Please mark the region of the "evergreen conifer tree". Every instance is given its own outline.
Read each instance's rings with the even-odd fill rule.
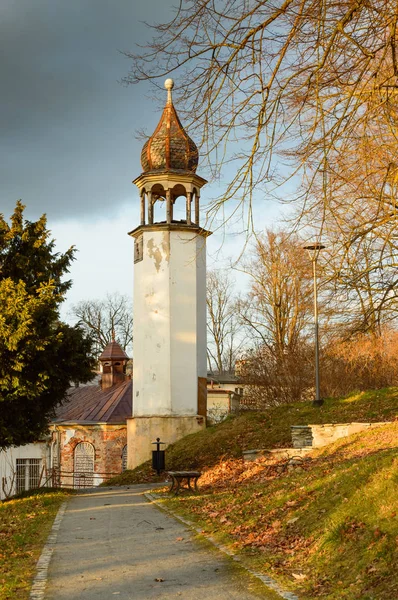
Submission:
[[[91,341],[79,327],[72,327],[60,321],[59,308],[72,282],[63,280],[74,257],[74,247],[69,248],[64,254],[55,252],[55,241],[50,237],[45,214],[36,222],[24,220],[24,205],[19,200],[9,223],[0,214],[0,448],[25,444],[38,439],[43,434],[56,406],[65,399],[66,391],[71,382],[88,382],[93,376],[94,361],[91,354]]]

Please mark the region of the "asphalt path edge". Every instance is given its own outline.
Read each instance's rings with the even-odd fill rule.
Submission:
[[[234,553],[226,546],[221,544],[211,536],[204,534],[202,529],[196,526],[196,524],[186,519],[172,510],[161,502],[162,497],[156,494],[147,491],[144,495],[146,499],[157,506],[161,510],[167,513],[187,526],[191,529],[205,537],[209,542],[233,560],[238,563],[240,567],[262,582],[265,586],[280,596],[284,600],[299,600],[299,598],[293,593],[283,589],[275,580],[268,576],[257,572],[249,568],[243,564],[239,556]]]
[[[43,600],[48,578],[48,570],[53,553],[61,523],[67,507],[68,499],[61,504],[61,505],[54,520],[50,533],[46,541],[40,556],[36,564],[36,574],[33,580],[29,598],[29,600]]]
[[[203,533],[202,529],[192,522],[178,514],[161,502],[162,497],[156,494],[149,492],[143,492],[145,498],[159,509],[165,512],[191,529],[202,536],[220,551],[239,564],[240,567],[259,580],[270,590],[277,594],[284,600],[300,600],[297,596],[291,592],[284,590],[275,580],[268,576],[257,572],[249,568],[241,561],[240,557],[224,545],[219,543],[216,539]],[[44,600],[48,577],[48,570],[57,540],[58,533],[69,501],[67,499],[60,507],[54,520],[52,528],[36,564],[36,574],[33,580],[29,597],[29,600]]]

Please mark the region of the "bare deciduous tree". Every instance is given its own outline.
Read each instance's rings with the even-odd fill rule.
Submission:
[[[112,294],[108,294],[104,300],[85,300],[78,303],[72,307],[71,314],[93,339],[95,344],[96,355],[99,355],[114,336],[123,349],[131,352],[131,348],[133,339],[133,325],[132,306],[130,301],[126,296],[116,293]]]
[[[267,231],[263,236],[257,238],[250,260],[246,262],[244,271],[251,277],[251,285],[248,298],[240,304],[240,316],[248,336],[252,339],[252,347],[245,355],[240,364],[240,374],[249,388],[244,397],[251,407],[263,407],[301,399],[312,384],[313,376],[313,344],[307,339],[312,333],[309,327],[313,317],[313,302],[311,262],[302,247],[303,243],[300,239],[284,232]]]
[[[287,351],[294,350],[308,332],[308,325],[312,318],[313,312],[312,279],[311,264],[300,239],[283,231],[277,232],[269,230],[264,235],[257,237],[250,260],[246,261],[243,270],[251,278],[250,291],[246,300],[240,303],[240,316],[250,337],[271,350],[280,357]]]
[[[292,177],[302,185],[290,195],[296,202],[295,226],[311,230],[331,248],[327,277],[333,284],[334,300],[346,298],[345,310],[338,309],[340,323],[352,318],[351,331],[378,331],[385,321],[394,318],[398,307],[396,277],[398,250],[396,239],[398,164],[396,157],[398,112],[396,106],[398,90],[398,6],[395,0],[222,0],[200,0],[192,3],[180,2],[172,22],[153,26],[154,40],[137,54],[128,54],[133,60],[127,83],[151,80],[156,86],[158,79],[177,72],[176,100],[180,113],[199,145],[215,177],[223,167],[235,165],[226,173],[227,187],[210,207],[210,218],[231,200],[239,200],[248,220],[248,229],[255,229],[250,201],[276,189]],[[226,218],[236,210],[236,203],[230,202],[233,209],[225,211]],[[280,188],[286,200],[286,186]]]
[[[397,301],[397,288],[398,278],[396,270],[397,254],[390,239],[390,235],[386,233],[385,239],[371,232],[356,240],[352,240],[344,246],[339,245],[330,252],[327,258],[323,263],[323,276],[326,283],[323,287],[323,292],[329,296],[328,309],[335,325],[334,329],[343,339],[357,333],[367,333],[375,338],[380,336],[385,325],[396,319],[398,306]]]
[[[398,378],[398,331],[388,327],[383,327],[377,337],[368,333],[358,333],[348,339],[336,339],[324,349],[322,360],[324,365],[321,375],[323,391],[329,396],[340,396],[356,390],[376,389],[397,384]]]
[[[397,0],[221,0],[199,0],[195,2],[181,2],[171,22],[153,26],[154,39],[138,54],[127,54],[132,60],[132,70],[126,81],[130,83],[161,78],[178,72],[177,100],[179,109],[193,136],[201,145],[211,170],[217,174],[224,164],[234,163],[232,179],[212,209],[217,210],[229,200],[240,198],[248,207],[247,215],[252,226],[250,203],[256,190],[264,190],[264,182],[279,186],[298,173],[302,181],[301,208],[304,214],[312,204],[312,193],[317,185],[322,199],[318,204],[318,218],[322,221],[326,215],[333,187],[331,178],[341,156],[347,156],[343,177],[348,181],[357,164],[355,141],[396,137],[396,95],[398,83],[397,33],[398,11]],[[392,174],[390,166],[396,164],[395,154],[387,144],[382,171]],[[369,151],[362,159],[373,161]]]
[[[240,336],[240,325],[236,308],[236,298],[233,291],[234,283],[232,279],[227,273],[220,270],[212,270],[207,272],[207,330],[208,336],[207,345],[208,365],[210,371],[220,373],[229,372],[233,372],[235,367],[235,363],[242,345],[242,339]]]
[[[247,352],[240,364],[239,375],[245,385],[244,406],[250,409],[263,409],[267,407],[308,399],[312,397],[313,369],[313,347],[304,340],[302,344],[294,350],[288,351],[280,358],[271,349],[264,345],[256,347]]]

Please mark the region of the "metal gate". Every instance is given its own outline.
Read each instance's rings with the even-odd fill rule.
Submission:
[[[94,446],[87,442],[82,442],[77,444],[74,451],[74,483],[73,487],[76,489],[93,487],[94,483],[94,463],[95,453]]]

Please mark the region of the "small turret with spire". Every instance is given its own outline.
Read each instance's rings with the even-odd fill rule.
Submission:
[[[126,365],[129,358],[120,345],[116,342],[114,329],[112,331],[112,341],[108,343],[99,358],[102,376],[101,381],[101,388],[104,390],[118,383],[125,381],[126,377]]]

